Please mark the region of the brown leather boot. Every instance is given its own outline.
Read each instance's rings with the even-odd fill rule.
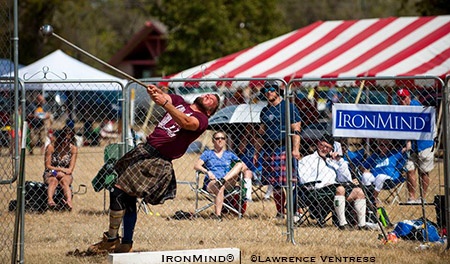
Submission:
[[[101,241],[92,245],[88,247],[87,252],[93,255],[110,253],[114,252],[115,248],[119,245],[120,245],[120,241],[119,237],[112,239],[108,237],[107,232],[105,232]]]
[[[132,252],[132,243],[122,243],[118,245],[117,245],[114,250],[114,253],[125,253]]]

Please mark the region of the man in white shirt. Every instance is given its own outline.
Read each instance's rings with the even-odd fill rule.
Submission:
[[[346,201],[350,202],[354,201],[355,210],[357,214],[359,229],[366,229],[366,202],[364,194],[361,188],[354,186],[348,164],[342,157],[342,150],[338,149],[334,150],[334,140],[332,136],[325,134],[318,142],[317,149],[314,153],[304,157],[299,161],[298,168],[299,181],[305,191],[305,197],[299,197],[301,199],[306,197],[310,199],[315,199],[321,204],[316,204],[321,208],[314,210],[319,218],[319,222],[325,220],[321,218],[333,209],[330,203],[334,203],[334,208],[339,224],[339,229],[344,230],[350,228],[345,217],[345,209]],[[348,186],[347,190],[343,185]],[[350,194],[346,197],[346,193]]]

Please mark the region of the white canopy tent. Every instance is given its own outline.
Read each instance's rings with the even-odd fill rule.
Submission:
[[[121,90],[119,83],[125,86],[127,81],[101,71],[75,59],[60,50],[57,50],[29,65],[19,69],[18,74],[19,78],[30,84],[26,85],[26,89],[31,89],[38,90],[43,89],[44,91],[73,90]],[[14,71],[1,76],[4,77],[14,77]],[[73,85],[77,83],[83,83],[80,85]],[[61,82],[56,85],[55,82]],[[94,83],[86,83],[91,81]]]

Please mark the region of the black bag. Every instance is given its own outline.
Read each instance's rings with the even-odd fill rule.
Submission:
[[[435,209],[436,215],[436,222],[438,227],[441,228],[446,228],[446,223],[445,204],[445,196],[443,195],[435,195],[434,200]]]
[[[183,211],[181,210],[177,211],[176,211],[174,215],[172,217],[173,219],[178,220],[191,220],[195,217],[194,216],[192,213]]]
[[[47,186],[45,183],[33,181],[25,181],[25,198],[24,196],[25,203],[25,210],[31,212],[38,212],[43,213],[48,209],[47,202]],[[54,200],[56,204],[60,206],[64,205],[64,195],[62,189],[58,186],[55,191]],[[9,202],[8,211],[15,211],[17,207],[17,200],[13,200]]]
[[[25,184],[25,209],[30,211],[45,212],[47,209],[47,185],[41,182],[30,181],[26,181]]]

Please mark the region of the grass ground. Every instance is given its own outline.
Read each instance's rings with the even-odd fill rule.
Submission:
[[[251,258],[254,254],[261,260],[274,257],[314,257],[316,263],[343,262],[344,257],[361,257],[357,262],[392,263],[450,263],[450,255],[443,244],[434,244],[427,250],[417,249],[419,242],[403,241],[393,244],[383,244],[378,239],[379,231],[338,231],[335,227],[330,225],[324,228],[302,226],[295,229],[295,245],[287,240],[285,222],[274,219],[275,211],[274,203],[257,200],[250,204],[243,220],[230,215],[221,223],[208,218],[210,211],[204,213],[205,217],[191,220],[174,220],[170,218],[176,210],[192,211],[194,203],[193,193],[187,185],[179,185],[177,198],[160,206],[150,206],[153,215],[140,212],[135,232],[135,241],[134,250],[139,251],[146,251],[232,247],[240,248],[242,253],[242,263],[252,263]],[[81,257],[72,256],[68,253],[78,249],[82,251],[90,244],[99,240],[103,231],[107,229],[108,217],[103,211],[104,201],[103,192],[95,193],[89,183],[103,163],[103,147],[93,148],[81,148],[75,172],[75,188],[82,183],[89,187],[85,195],[74,195],[74,210],[70,212],[47,212],[43,214],[29,213],[25,214],[25,263],[107,263],[107,256]],[[10,199],[15,199],[15,186],[1,185],[0,190],[1,236],[0,263],[9,263],[11,258],[13,226],[15,214],[7,211],[7,204]],[[192,165],[198,154],[187,154],[184,158],[174,162],[179,180],[192,180],[193,175]],[[385,206],[394,221],[418,217],[422,214],[418,208],[404,207],[395,204]],[[43,155],[27,156],[26,179],[40,181],[43,169]],[[434,208],[427,208],[427,214],[432,216]]]

